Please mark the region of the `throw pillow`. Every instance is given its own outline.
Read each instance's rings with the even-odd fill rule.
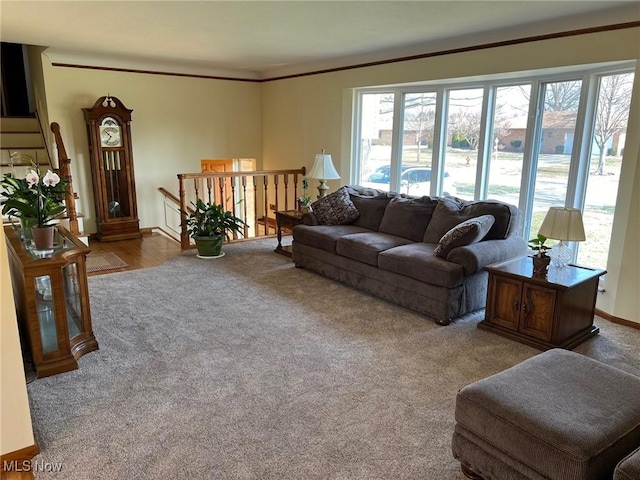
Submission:
[[[423,242],[437,244],[444,234],[457,225],[471,218],[475,218],[484,215],[494,215],[495,221],[486,239],[503,239],[516,232],[519,224],[519,210],[514,206],[494,200],[472,201],[467,201],[454,197],[443,197],[438,199],[438,204],[426,229]]]
[[[387,205],[378,231],[389,234],[409,239],[415,242],[420,242],[422,239],[428,224],[437,205],[437,201],[429,197],[425,196],[418,198],[392,198]]]
[[[359,218],[359,213],[355,206],[351,200],[348,191],[346,187],[341,187],[340,189],[318,200],[311,205],[313,212],[320,223],[324,225],[339,225],[348,224]]]
[[[492,215],[483,215],[465,221],[454,227],[444,234],[438,243],[434,251],[434,255],[445,258],[451,250],[457,247],[468,245],[481,241],[487,234],[495,222],[495,217]]]

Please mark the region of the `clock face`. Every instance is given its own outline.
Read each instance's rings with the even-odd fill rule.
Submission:
[[[111,147],[118,147],[122,146],[122,140],[120,126],[115,126],[110,125],[106,126],[100,126],[100,137],[102,146]]]

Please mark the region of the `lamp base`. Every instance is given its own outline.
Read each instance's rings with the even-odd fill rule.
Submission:
[[[322,180],[319,180],[319,186],[317,187],[319,194],[317,198],[319,199],[325,197],[329,188],[327,184],[325,183],[328,181],[320,179]]]
[[[572,261],[573,257],[573,250],[562,241],[560,243],[552,248],[550,249],[550,255],[553,265],[560,268],[564,268]]]

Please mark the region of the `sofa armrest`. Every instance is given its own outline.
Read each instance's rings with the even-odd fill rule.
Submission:
[[[313,212],[307,212],[302,215],[301,222],[301,224],[311,226],[315,226],[320,224],[320,223],[317,218]]]
[[[526,241],[521,237],[514,235],[506,239],[482,241],[477,243],[452,249],[447,256],[447,260],[463,266],[465,276],[481,271],[486,266],[495,263],[522,256],[527,254],[528,250]]]

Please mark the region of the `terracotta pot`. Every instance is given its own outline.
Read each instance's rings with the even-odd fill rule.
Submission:
[[[52,226],[34,227],[31,228],[32,236],[36,249],[41,250],[47,250],[53,248],[54,238],[54,226],[50,225]]]
[[[540,278],[545,278],[547,275],[548,269],[551,259],[550,257],[546,256],[542,257],[538,256],[532,256],[533,264],[533,277]]]

